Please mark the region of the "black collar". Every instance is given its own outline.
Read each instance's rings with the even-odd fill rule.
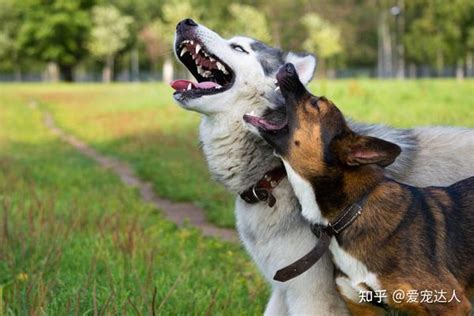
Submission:
[[[347,207],[340,216],[326,226],[319,224],[311,224],[311,230],[319,239],[314,248],[303,257],[291,264],[277,271],[273,279],[278,281],[285,282],[298,276],[306,271],[316,263],[328,249],[332,237],[340,233],[348,227],[362,212],[364,206],[368,198],[368,194],[365,194],[359,201]]]

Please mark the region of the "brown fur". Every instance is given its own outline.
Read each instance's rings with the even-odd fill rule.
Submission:
[[[351,314],[355,316],[382,316],[385,314],[383,310],[379,308],[374,307],[373,305],[367,304],[359,304],[355,303],[342,295],[343,299],[345,302]]]
[[[424,315],[469,315],[471,308],[469,297],[473,290],[474,270],[474,176],[448,187],[415,188],[384,177],[383,168],[393,162],[400,153],[400,147],[382,140],[355,134],[347,125],[342,114],[333,103],[323,97],[319,98],[310,94],[291,78],[285,78],[279,82],[287,103],[288,117],[287,134],[262,135],[275,147],[276,152],[286,160],[298,174],[311,183],[323,217],[330,221],[334,220],[344,208],[358,201],[367,193],[368,197],[362,213],[351,226],[336,237],[339,245],[348,253],[366,265],[369,271],[376,275],[383,289],[387,290],[388,306]],[[454,289],[461,303],[409,303],[405,301],[396,304],[391,298],[391,294],[398,289],[409,290],[445,290],[448,301]],[[375,315],[373,307],[348,301],[348,306],[355,315]]]

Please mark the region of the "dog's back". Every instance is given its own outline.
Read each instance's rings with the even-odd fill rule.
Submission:
[[[445,221],[446,233],[447,265],[450,270],[460,282],[467,288],[473,288],[474,284],[474,182],[474,177],[471,177],[458,182],[444,189],[447,194],[446,197],[436,197],[444,216]],[[430,192],[438,188],[427,188]]]

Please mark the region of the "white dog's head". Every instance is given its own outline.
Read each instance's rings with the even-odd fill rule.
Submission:
[[[312,79],[316,65],[316,60],[313,55],[284,52],[279,49],[270,47],[257,40],[246,37],[236,37],[226,40],[211,30],[190,19],[186,19],[177,24],[175,38],[174,49],[178,60],[183,63],[196,79],[197,83],[186,80],[175,80],[171,84],[175,91],[174,98],[183,108],[211,116],[217,114],[233,112],[242,116],[245,112],[253,110],[260,111],[267,106],[273,107],[284,101],[280,93],[274,92],[276,87],[274,82],[275,74],[279,67],[288,62],[294,63],[302,82],[307,83]],[[255,110],[248,106],[255,106]]]

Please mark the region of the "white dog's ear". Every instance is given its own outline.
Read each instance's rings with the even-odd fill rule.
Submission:
[[[313,77],[316,67],[316,59],[314,55],[308,54],[298,54],[289,52],[285,58],[285,62],[292,63],[295,67],[301,82],[306,85]]]

